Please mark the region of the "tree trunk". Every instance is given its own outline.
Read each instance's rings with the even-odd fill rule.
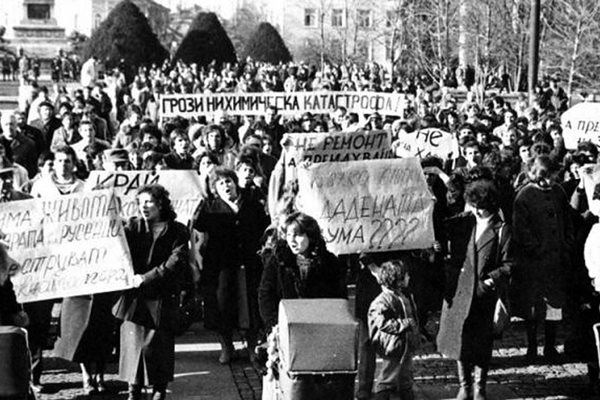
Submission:
[[[468,20],[469,0],[459,0],[459,27],[458,50],[458,55],[459,67],[466,68],[469,63],[468,42]]]
[[[577,23],[574,40],[572,53],[571,54],[567,92],[570,100],[571,97],[574,77],[576,71],[577,65],[577,61],[579,54],[580,43],[582,34],[583,26],[582,19],[579,19]]]

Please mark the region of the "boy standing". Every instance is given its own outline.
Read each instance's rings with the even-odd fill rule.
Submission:
[[[413,385],[413,373],[412,356],[419,345],[420,337],[418,328],[417,313],[415,304],[407,289],[409,282],[409,266],[400,260],[392,260],[382,264],[378,279],[382,287],[382,292],[370,305],[368,316],[368,324],[369,336],[378,355],[383,358],[382,367],[378,375],[375,387],[375,400],[388,400],[393,392],[398,392],[402,400],[414,400]]]

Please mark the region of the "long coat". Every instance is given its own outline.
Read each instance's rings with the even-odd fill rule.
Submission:
[[[111,292],[98,294],[70,297],[63,299],[61,310],[60,329],[59,338],[55,345],[55,356],[79,363],[86,362],[105,362],[111,353],[114,342],[114,333],[116,326],[114,318],[110,312],[117,296]]]
[[[504,297],[512,266],[511,234],[508,226],[496,215],[476,242],[475,237],[475,216],[462,214],[448,220],[448,235],[450,239],[449,270],[449,278],[441,316],[439,333],[437,339],[438,350],[448,358],[486,365],[491,357],[493,341],[493,317],[496,303],[499,296]],[[494,289],[487,288],[482,282],[489,278],[493,279]]]
[[[301,279],[300,271],[295,258],[284,241],[278,243],[273,254],[266,260],[258,292],[260,313],[266,328],[269,329],[278,323],[278,314],[279,300],[284,299],[309,298],[347,298],[347,293],[344,278],[344,269],[340,261],[336,256],[324,249],[318,252],[307,272],[305,279]]]
[[[119,375],[121,379],[131,383],[163,384],[173,379],[174,367],[174,334],[170,325],[177,307],[181,284],[186,275],[189,235],[186,226],[175,221],[168,221],[162,232],[155,239],[143,219],[135,217],[128,221],[125,230],[132,257],[134,272],[143,276],[143,284],[137,289],[133,289],[123,293],[113,309],[114,316],[124,321],[121,328],[121,350],[119,364]],[[141,382],[136,378],[140,362],[144,364],[145,382]]]
[[[260,320],[258,313],[257,290],[262,268],[257,252],[260,247],[260,240],[269,222],[263,206],[256,199],[251,197],[245,192],[241,192],[238,212],[234,211],[225,201],[218,197],[205,201],[195,219],[194,228],[206,234],[207,238],[201,249],[204,258],[204,262],[200,284],[204,302],[204,321],[206,329],[217,330],[226,333],[237,327],[248,328],[248,326],[239,326],[242,318],[239,312],[241,307],[248,307],[250,328],[256,328]],[[245,267],[242,274],[241,266]],[[244,289],[247,295],[243,296]]]
[[[13,287],[13,285],[9,278],[2,284],[0,281],[0,325],[13,325],[13,318],[15,314],[22,310],[19,305],[16,300],[16,296]]]
[[[514,238],[516,263],[512,281],[511,296],[513,313],[523,318],[531,318],[530,311],[534,305],[539,305],[545,297],[548,304],[555,308],[562,308],[566,300],[566,290],[567,274],[571,266],[570,253],[574,240],[574,230],[566,195],[560,186],[554,185],[547,189],[543,189],[533,183],[529,183],[519,190],[515,198],[513,219],[514,223]]]

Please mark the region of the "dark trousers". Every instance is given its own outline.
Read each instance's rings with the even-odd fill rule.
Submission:
[[[24,303],[24,311],[28,314],[30,321],[28,328],[28,335],[29,347],[32,359],[32,367],[33,383],[39,384],[43,368],[42,355],[44,349],[48,343],[51,320],[51,315],[54,301],[52,300],[38,302]]]

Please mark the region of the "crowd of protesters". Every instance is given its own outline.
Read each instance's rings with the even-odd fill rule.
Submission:
[[[538,356],[537,327],[544,325],[544,358],[550,363],[557,359],[556,327],[567,317],[575,317],[583,305],[599,321],[598,298],[583,262],[583,241],[598,218],[589,212],[580,171],[598,160],[598,147],[583,141],[574,152],[565,149],[559,117],[568,108],[568,99],[555,78],[541,83],[532,102],[522,97],[512,103],[497,95],[478,104],[469,94],[465,102],[458,102],[447,89],[425,77],[403,81],[390,79],[379,66],[327,65],[321,70],[301,64],[276,66],[249,61],[241,65],[202,68],[177,63],[138,69],[130,84],[121,69],[98,81],[92,60],[81,76],[86,85],[70,93],[62,89],[53,97],[45,87],[38,88],[21,110],[1,115],[0,165],[1,201],[78,192],[91,170],[196,170],[205,185],[198,197],[203,199],[191,224],[197,232],[202,251],[192,274],[204,299],[206,328],[218,331],[222,347],[219,361],[228,364],[235,355],[231,337],[240,329],[255,362],[253,347],[264,340],[277,320],[277,304],[281,298],[316,297],[346,297],[347,276],[357,280],[356,315],[361,324],[358,398],[368,399],[373,389],[376,353],[382,354],[381,333],[416,331],[435,341],[424,327],[432,316],[442,311],[438,348],[444,355],[458,360],[461,399],[486,399],[485,384],[492,347],[491,315],[498,296],[510,299],[512,312],[527,321],[527,358],[533,363]],[[332,132],[344,130],[389,130],[393,143],[406,132],[434,127],[453,133],[457,151],[446,159],[428,158],[421,160],[431,193],[435,196],[434,223],[436,242],[429,250],[338,257],[328,252],[317,222],[296,210],[297,185],[279,186],[281,140],[285,132]],[[166,327],[187,253],[188,231],[175,222],[167,192],[159,187],[146,187],[138,193],[140,217],[129,222],[126,231],[133,258],[137,289],[120,297],[115,315],[122,320],[120,376],[130,384],[130,399],[139,399],[143,385],[153,385],[155,399],[163,399],[173,375],[173,336]],[[403,118],[375,114],[359,116],[340,107],[324,115],[304,114],[283,119],[272,106],[261,115],[239,117],[222,114],[194,119],[160,119],[158,97],[163,93],[271,91],[354,90],[404,92],[415,95]],[[88,349],[111,333],[90,336],[99,322],[112,318],[109,309],[115,299],[92,296],[63,300],[63,308],[94,310],[93,317],[77,322],[77,310],[62,315],[59,354],[81,364],[85,392],[104,391],[103,370],[110,349]],[[47,338],[51,302],[28,303],[35,386],[41,385],[41,351]],[[382,400],[397,388],[405,399],[412,399],[409,361],[390,357],[374,391]],[[592,338],[565,348],[588,363],[592,385],[598,386],[598,370]],[[382,309],[393,306],[394,294],[405,304],[401,326],[382,318]]]

